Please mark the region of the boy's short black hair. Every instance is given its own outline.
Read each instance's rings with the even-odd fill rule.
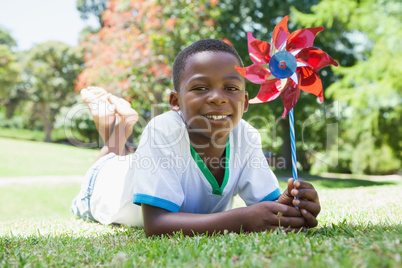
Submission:
[[[226,52],[231,54],[237,58],[241,67],[244,66],[242,61],[238,53],[235,48],[221,40],[217,39],[203,39],[196,42],[182,50],[177,56],[174,62],[173,69],[173,82],[175,91],[179,92],[180,87],[180,83],[185,66],[187,59],[191,56],[197,53],[208,51],[217,52]]]

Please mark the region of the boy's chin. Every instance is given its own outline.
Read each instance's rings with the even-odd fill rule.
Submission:
[[[216,145],[217,144],[226,143],[229,135],[229,131],[220,131],[219,133],[217,132],[201,133],[190,135],[190,140],[191,138],[192,143],[198,143],[200,147],[209,147],[210,144]],[[198,141],[198,142],[195,141],[199,140]]]

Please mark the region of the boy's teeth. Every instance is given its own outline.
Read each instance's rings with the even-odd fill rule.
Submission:
[[[227,117],[227,115],[207,115],[206,117],[214,120],[218,120],[223,119]]]

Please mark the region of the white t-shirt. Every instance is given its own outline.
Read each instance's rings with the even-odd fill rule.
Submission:
[[[146,204],[165,209],[172,212],[203,213],[212,213],[224,211],[230,209],[232,197],[239,194],[248,206],[263,201],[271,201],[277,199],[280,194],[278,182],[275,176],[270,169],[261,149],[261,140],[259,132],[243,120],[230,132],[228,142],[226,146],[226,165],[225,176],[221,186],[219,186],[212,174],[190,144],[187,129],[179,113],[170,111],[152,119],[142,134],[138,148],[131,162],[128,176],[134,179],[134,191],[133,202],[138,205]]]

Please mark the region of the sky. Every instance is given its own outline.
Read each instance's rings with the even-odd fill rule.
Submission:
[[[0,0],[0,27],[8,30],[13,38],[17,41],[17,50],[27,50],[38,44],[48,41],[59,41],[75,47],[78,43],[79,32],[85,27],[89,25],[97,25],[97,21],[93,18],[88,22],[83,21],[80,17],[79,13],[76,9],[76,0]]]

